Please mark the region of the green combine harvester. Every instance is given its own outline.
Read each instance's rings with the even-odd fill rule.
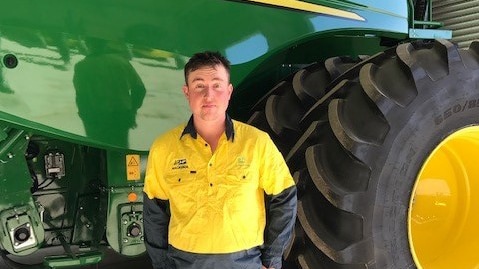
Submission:
[[[219,51],[231,61],[234,90],[229,112],[233,118],[247,122],[269,133],[284,156],[298,185],[298,216],[294,237],[284,256],[284,269],[393,269],[414,268],[433,269],[452,268],[471,269],[479,267],[479,238],[477,234],[479,201],[479,169],[475,157],[479,155],[479,42],[460,50],[450,41],[451,33],[432,19],[432,0],[386,1],[360,0],[245,0],[241,1],[205,0],[184,1],[120,0],[42,1],[3,1],[0,23],[0,245],[3,265],[12,268],[69,268],[83,266],[108,266],[108,261],[119,262],[133,268],[142,261],[149,265],[143,242],[142,191],[148,150],[154,138],[172,127],[188,120],[190,112],[181,90],[184,64],[196,52],[207,50]]]

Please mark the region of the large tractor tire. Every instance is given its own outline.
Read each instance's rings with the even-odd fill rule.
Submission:
[[[302,70],[275,88],[285,88],[277,94],[271,92],[255,107],[256,111],[249,122],[270,133],[282,151],[298,185],[298,221],[292,248],[287,251],[287,260],[294,260],[294,268],[311,269],[354,269],[417,268],[430,269],[455,268],[470,269],[478,267],[479,237],[477,233],[479,200],[479,43],[472,43],[468,50],[459,50],[449,41],[438,40],[406,43],[362,61],[325,86],[321,77],[304,77],[308,70]],[[297,92],[313,94],[299,96]]]

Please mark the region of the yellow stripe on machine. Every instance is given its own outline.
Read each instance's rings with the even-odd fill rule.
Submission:
[[[342,10],[305,2],[296,0],[247,0],[247,1],[276,6],[288,8],[322,14],[351,19],[361,21],[365,21],[365,19],[355,13]]]

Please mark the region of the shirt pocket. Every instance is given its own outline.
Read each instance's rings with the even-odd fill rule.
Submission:
[[[166,174],[165,176],[165,180],[168,185],[177,186],[185,186],[194,182],[195,182],[196,178],[196,173],[190,172],[192,171],[174,171],[176,172],[171,172]]]
[[[245,223],[255,222],[258,217],[258,205],[260,201],[258,185],[258,177],[251,168],[235,168],[227,170],[221,188],[223,188],[225,195],[225,206],[224,210],[226,210],[230,220],[229,220],[236,233],[241,234],[240,238],[244,236],[243,231],[250,230],[246,228]]]
[[[196,173],[192,173],[188,170],[189,171],[174,171],[166,174],[165,178],[170,194],[170,198],[181,203],[186,203],[189,207],[196,203],[196,194],[198,189],[198,185]]]
[[[226,174],[225,177],[225,183],[228,184],[240,185],[247,184],[252,184],[254,181],[253,174],[249,168],[237,168],[233,169],[229,169]]]
[[[248,193],[252,192],[258,187],[254,183],[255,181],[250,170],[246,168],[242,168],[236,169],[227,169],[224,174],[217,174],[217,180],[218,194],[225,202],[230,201],[226,203],[231,203]]]

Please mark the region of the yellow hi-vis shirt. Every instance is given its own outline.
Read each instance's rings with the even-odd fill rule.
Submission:
[[[157,138],[150,149],[145,181],[144,191],[150,199],[156,198],[169,201],[171,214],[168,236],[169,244],[178,249],[189,252],[206,254],[230,253],[262,245],[266,220],[264,200],[264,194],[275,195],[294,185],[290,172],[281,154],[266,133],[246,124],[228,118],[231,137],[223,134],[214,153],[204,139],[197,135],[185,134],[185,125],[180,126]]]

